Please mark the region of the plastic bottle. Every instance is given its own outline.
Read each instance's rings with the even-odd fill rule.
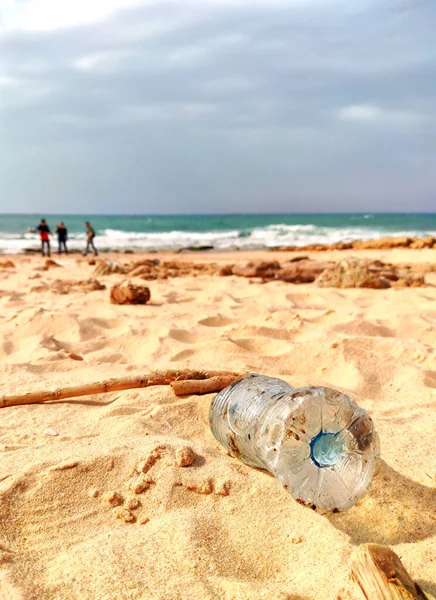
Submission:
[[[210,410],[210,424],[213,435],[230,453],[248,465],[270,471],[298,502],[322,513],[329,513],[347,510],[369,491],[379,455],[379,440],[369,414],[358,406],[351,398],[331,388],[311,386],[295,389],[282,380],[254,373],[250,373],[216,395],[212,402]]]

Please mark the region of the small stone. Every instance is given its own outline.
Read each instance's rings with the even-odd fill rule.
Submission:
[[[106,498],[108,502],[111,506],[119,506],[123,504],[124,500],[122,496],[115,491],[111,491],[107,494]]]
[[[57,431],[51,428],[48,428],[44,430],[44,432],[45,434],[51,436],[57,436],[60,434]]]
[[[156,463],[161,457],[161,452],[167,448],[163,445],[158,445],[150,452],[149,456],[145,459],[141,459],[138,464],[136,469],[138,473],[147,473]]]
[[[73,360],[79,361],[83,361],[83,357],[82,356],[72,352],[68,352],[70,353],[67,353],[67,357]]]
[[[132,498],[128,498],[126,502],[126,508],[130,510],[133,510],[139,507],[140,503],[138,499],[134,497],[130,497]]]
[[[94,488],[90,488],[88,491],[88,497],[93,498],[94,498],[98,497],[100,493],[98,489]]]
[[[205,479],[200,485],[197,490],[198,493],[207,495],[212,493],[213,491],[213,483],[211,479]]]
[[[192,448],[188,446],[183,446],[185,447],[179,448],[176,452],[176,458],[175,456],[177,466],[186,467],[192,465],[195,460],[196,455]]]
[[[139,478],[133,479],[129,482],[129,488],[133,493],[138,494],[142,493],[145,490],[149,487],[149,483],[145,481],[142,477],[137,477]]]
[[[218,481],[215,486],[215,493],[220,496],[229,496],[230,482],[226,481]]]
[[[147,517],[142,517],[139,521],[140,524],[142,525],[148,523],[150,519]]]
[[[132,522],[133,522],[137,519],[135,517],[128,509],[119,507],[120,508],[117,508],[113,511],[116,518],[121,520],[127,523]]]

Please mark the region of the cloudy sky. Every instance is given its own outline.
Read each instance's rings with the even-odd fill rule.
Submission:
[[[0,0],[0,212],[137,213],[182,213],[332,211],[436,211],[436,0],[73,0]]]

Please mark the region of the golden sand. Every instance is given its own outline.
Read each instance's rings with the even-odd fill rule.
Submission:
[[[0,269],[0,395],[79,384],[156,369],[189,368],[258,372],[283,378],[293,385],[325,385],[344,391],[371,413],[381,440],[382,462],[371,493],[346,513],[325,517],[297,504],[270,474],[251,468],[228,456],[209,432],[208,411],[212,395],[177,398],[169,387],[156,387],[4,409],[0,411],[0,598],[31,600],[208,600],[359,600],[359,590],[349,579],[351,551],[362,542],[388,543],[402,559],[411,576],[426,590],[436,595],[436,287],[376,290],[358,289],[326,289],[277,281],[263,285],[244,278],[201,276],[146,282],[151,291],[151,302],[144,306],[118,306],[109,303],[109,286],[123,279],[114,274],[98,278],[108,289],[91,291],[74,288],[60,296],[44,287],[56,279],[81,280],[90,278],[93,268],[75,255],[61,258],[63,267],[40,272],[42,257],[12,257],[17,269]],[[366,255],[392,262],[435,261],[436,251],[368,251]],[[247,253],[219,256],[224,263],[247,259]],[[319,260],[338,258],[339,252],[316,253]],[[195,260],[217,260],[216,255],[195,256]]]

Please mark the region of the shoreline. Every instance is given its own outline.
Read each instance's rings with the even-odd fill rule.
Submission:
[[[281,246],[250,248],[218,248],[212,245],[187,246],[175,249],[139,249],[134,247],[116,248],[106,247],[98,248],[99,253],[104,254],[177,254],[191,254],[204,253],[213,254],[254,252],[320,252],[352,250],[388,250],[399,249],[422,250],[436,249],[436,237],[431,236],[421,237],[388,237],[384,236],[376,239],[344,241],[327,244],[285,245]],[[0,251],[0,255],[39,255],[41,251],[39,246],[24,248],[18,252]],[[83,249],[77,248],[70,248],[68,254],[75,255],[83,254]],[[57,254],[56,250],[57,246],[53,239],[52,246],[52,253]]]

